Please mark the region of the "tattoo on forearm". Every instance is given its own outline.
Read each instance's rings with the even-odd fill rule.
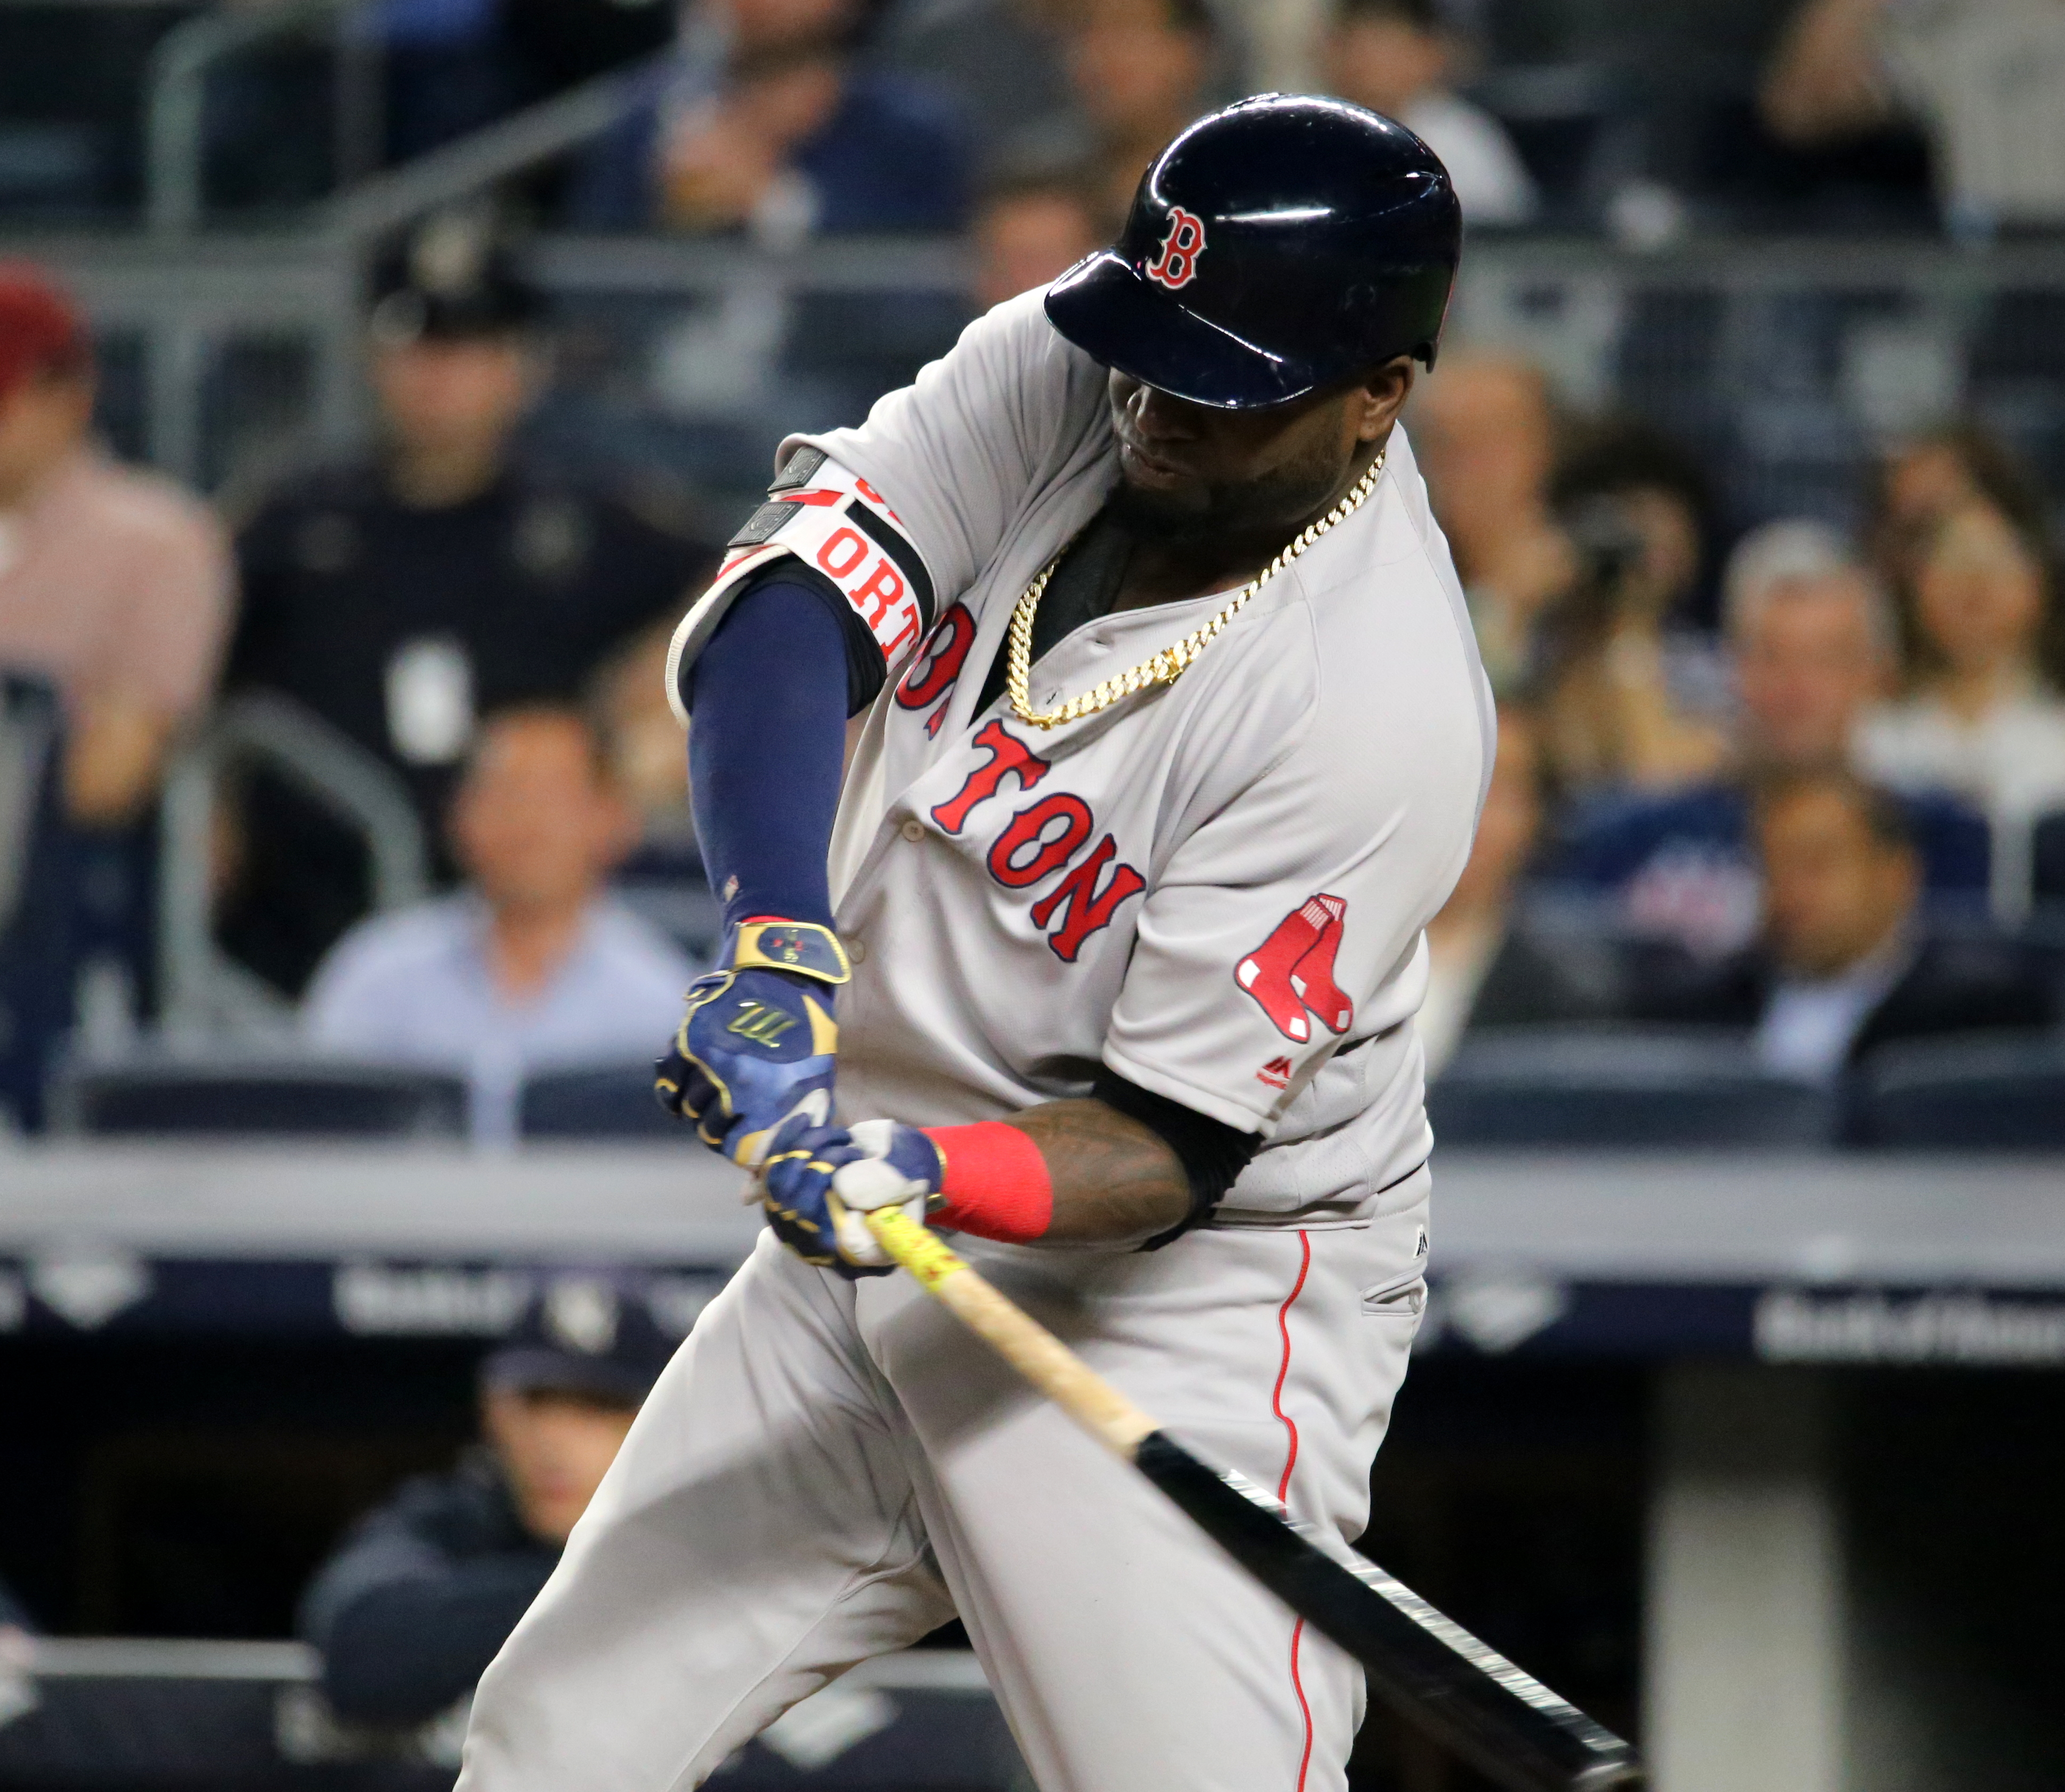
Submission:
[[[1007,1123],[1032,1138],[1045,1159],[1054,1197],[1053,1217],[1046,1237],[1057,1243],[1138,1241],[1178,1225],[1190,1211],[1190,1192],[1184,1166],[1168,1145],[1150,1128],[1094,1098],[1047,1103],[1009,1116]]]

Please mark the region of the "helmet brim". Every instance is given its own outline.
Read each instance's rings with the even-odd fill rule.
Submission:
[[[1098,361],[1161,391],[1201,406],[1224,410],[1262,409],[1305,396],[1340,375],[1303,357],[1281,354],[1246,340],[1186,308],[1178,297],[1144,278],[1125,258],[1107,248],[1089,256],[1052,284],[1045,297],[1045,314],[1060,334]]]

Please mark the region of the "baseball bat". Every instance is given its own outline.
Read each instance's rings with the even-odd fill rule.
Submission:
[[[1643,1772],[1631,1746],[1498,1654],[1367,1559],[1326,1539],[1239,1473],[1213,1467],[1175,1442],[1153,1419],[969,1266],[927,1228],[894,1207],[867,1213],[868,1227],[895,1261],[1095,1439],[1146,1476],[1240,1564],[1298,1614],[1362,1662],[1376,1693],[1401,1716],[1510,1792],[1595,1792],[1641,1784]]]

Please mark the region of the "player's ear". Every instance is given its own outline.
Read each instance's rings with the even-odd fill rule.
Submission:
[[[1417,365],[1410,356],[1398,356],[1372,369],[1356,388],[1351,406],[1356,414],[1356,438],[1364,442],[1377,441],[1387,434],[1412,389]]]

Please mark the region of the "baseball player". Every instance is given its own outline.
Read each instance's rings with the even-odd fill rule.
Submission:
[[[1368,1475],[1423,1302],[1430,1141],[1412,1016],[1426,983],[1424,930],[1464,865],[1492,753],[1491,704],[1449,556],[1396,416],[1437,344],[1460,241],[1456,200],[1440,163],[1404,129],[1346,104],[1267,95],[1207,116],[1173,142],[1146,176],[1118,244],[996,310],[858,428],[791,439],[770,494],[677,635],[673,671],[704,846],[729,924],[724,967],[697,984],[660,1086],[714,1147],[758,1171],[771,1229],[661,1378],[549,1584],[480,1685],[467,1750],[463,1792],[659,1792],[701,1785],[737,1747],[843,1670],[960,1616],[1042,1792],[1338,1792],[1363,1704],[1360,1670],[1248,1580],[1145,1483],[1075,1431],[881,1256],[858,1214],[890,1204],[956,1232],[976,1265],[1188,1442],[1351,1540],[1365,1526]]]

